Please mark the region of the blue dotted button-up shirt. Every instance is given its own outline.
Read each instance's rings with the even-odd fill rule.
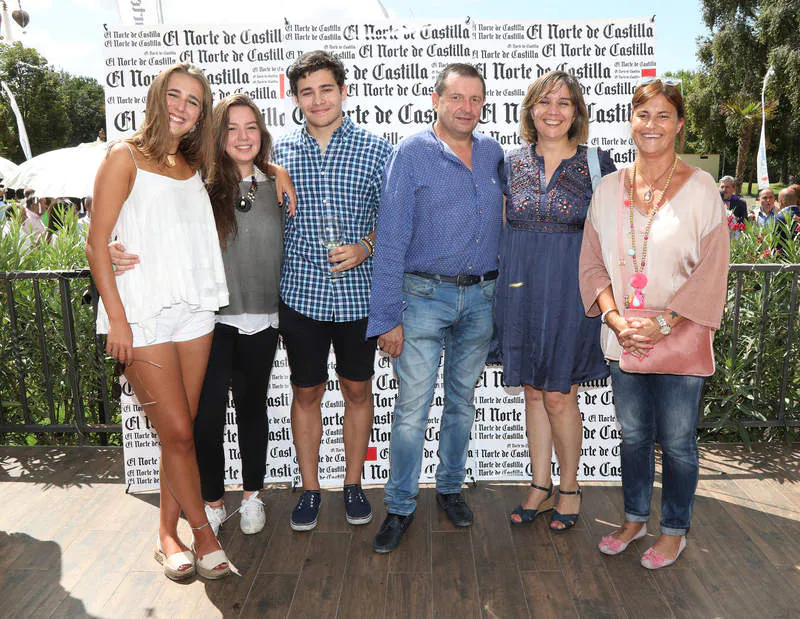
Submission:
[[[373,279],[367,337],[379,335],[400,324],[403,308],[402,281],[403,273],[417,271],[440,275],[483,274],[498,268],[498,252],[502,221],[503,196],[505,185],[502,147],[490,137],[473,132],[472,170],[459,159],[449,146],[438,138],[431,127],[402,141],[395,149],[386,168],[378,217]]]

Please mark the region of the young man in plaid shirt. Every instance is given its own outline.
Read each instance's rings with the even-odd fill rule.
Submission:
[[[322,436],[321,400],[326,390],[328,353],[333,343],[340,389],[345,403],[343,433],[346,464],[344,492],[346,519],[351,524],[366,524],[372,520],[372,509],[359,484],[373,422],[372,380],[376,341],[366,339],[375,224],[384,169],[392,149],[390,143],[354,125],[341,111],[346,94],[345,71],[341,61],[323,50],[304,53],[287,71],[292,94],[305,119],[304,126],[276,142],[274,160],[289,170],[298,194],[297,216],[287,219],[281,283],[280,327],[290,365],[293,394],[291,409],[292,432],[304,490],[292,514],[290,525],[296,531],[312,530],[316,525],[321,499],[318,477],[319,450]],[[329,251],[320,242],[321,217],[335,215],[342,233],[342,245]]]

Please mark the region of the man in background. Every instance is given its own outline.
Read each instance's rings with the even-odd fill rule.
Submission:
[[[720,194],[722,199],[725,204],[727,210],[733,214],[739,224],[747,221],[748,213],[746,202],[742,198],[735,194],[735,179],[730,176],[723,176],[719,182]]]
[[[757,227],[774,226],[775,217],[779,211],[776,207],[775,195],[771,188],[767,187],[760,190],[758,195],[759,207],[754,213],[753,220]]]

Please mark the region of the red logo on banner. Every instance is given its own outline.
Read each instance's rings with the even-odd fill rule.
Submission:
[[[366,461],[376,461],[377,459],[377,447],[372,446],[374,447],[368,447],[366,457]]]
[[[641,71],[641,77],[656,77],[656,68],[643,68]]]
[[[280,98],[283,99],[285,98],[285,74],[280,74],[279,79]]]

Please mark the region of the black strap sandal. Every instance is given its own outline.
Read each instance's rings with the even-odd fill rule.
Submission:
[[[562,533],[572,528],[578,521],[580,514],[562,514],[556,509],[554,509],[550,521],[550,530],[555,533]],[[578,490],[572,491],[564,491],[559,488],[559,495],[577,495],[582,496],[582,490],[579,485]],[[552,526],[553,522],[558,522],[565,526],[562,528],[555,528]]]
[[[516,515],[521,519],[517,521],[510,517],[510,521],[512,525],[520,525],[532,523],[539,515],[553,509],[553,484],[551,483],[549,488],[530,483],[531,487],[547,492],[547,495],[537,509],[524,509],[520,503],[511,513],[510,516]]]

